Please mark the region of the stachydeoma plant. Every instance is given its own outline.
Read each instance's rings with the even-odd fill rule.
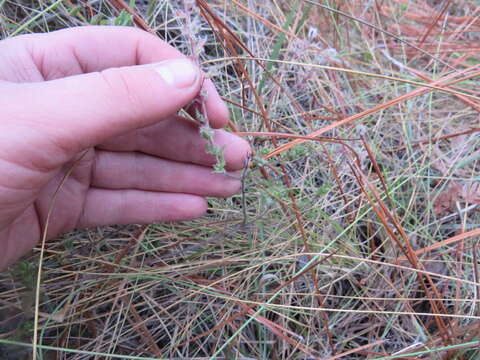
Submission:
[[[199,128],[200,136],[206,140],[205,151],[209,154],[215,156],[216,161],[213,167],[213,172],[224,174],[226,173],[225,167],[224,148],[217,145],[214,140],[215,131],[210,126],[205,104],[205,101],[208,95],[205,89],[202,89],[198,97],[194,100],[195,118],[201,125]],[[185,20],[185,36],[188,40],[190,44],[191,57],[199,66],[200,62],[199,58],[204,49],[206,41],[199,33],[201,29],[201,22],[198,14],[198,9],[195,1],[188,0],[184,0],[184,11],[177,13],[178,18]],[[209,76],[205,75],[204,81]]]

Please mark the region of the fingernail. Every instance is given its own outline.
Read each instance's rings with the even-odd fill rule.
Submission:
[[[187,88],[192,86],[196,81],[199,75],[199,69],[191,60],[187,59],[174,59],[161,62],[154,65],[155,69],[158,73],[168,85],[181,89]]]

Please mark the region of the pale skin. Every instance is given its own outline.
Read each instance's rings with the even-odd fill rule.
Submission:
[[[228,123],[228,111],[210,80],[204,81],[199,69],[175,49],[152,35],[132,28],[112,27],[84,27],[43,34],[33,34],[0,41],[0,269],[4,269],[30,250],[41,240],[53,195],[68,171],[73,168],[57,195],[48,226],[47,239],[72,229],[114,224],[143,223],[186,220],[202,216],[208,207],[205,197],[228,197],[238,192],[240,185],[234,174],[244,166],[249,147],[243,139],[222,130],[216,130],[215,141],[219,146],[225,146],[225,157],[230,176],[212,173],[213,156],[206,154],[197,126],[191,121],[176,116],[177,111],[191,103],[203,87],[206,92],[206,108],[211,127],[219,129]]]

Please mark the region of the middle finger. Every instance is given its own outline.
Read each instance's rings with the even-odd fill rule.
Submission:
[[[151,156],[136,152],[118,152],[96,151],[93,175],[91,185],[95,187],[109,189],[133,189],[160,192],[184,193],[202,196],[228,197],[238,192],[240,188],[240,182],[237,175],[233,173],[227,175],[212,173],[212,169],[203,166],[172,161]]]

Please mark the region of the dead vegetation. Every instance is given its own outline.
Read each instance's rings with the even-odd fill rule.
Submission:
[[[232,109],[230,129],[248,138],[256,152],[244,174],[244,193],[227,200],[211,200],[209,216],[194,222],[78,231],[47,243],[42,269],[40,308],[35,309],[33,298],[39,252],[0,276],[0,352],[2,360],[27,358],[32,345],[33,314],[38,311],[38,353],[44,359],[157,359],[161,358],[276,359],[475,359],[479,357],[480,284],[478,266],[480,146],[479,136],[480,6],[476,1],[379,0],[369,1],[198,0],[187,15],[183,1],[50,1],[0,0],[2,36],[90,24],[118,24],[139,26],[189,53],[189,36],[203,43],[200,59]],[[182,18],[190,16],[196,31],[188,32]]]

